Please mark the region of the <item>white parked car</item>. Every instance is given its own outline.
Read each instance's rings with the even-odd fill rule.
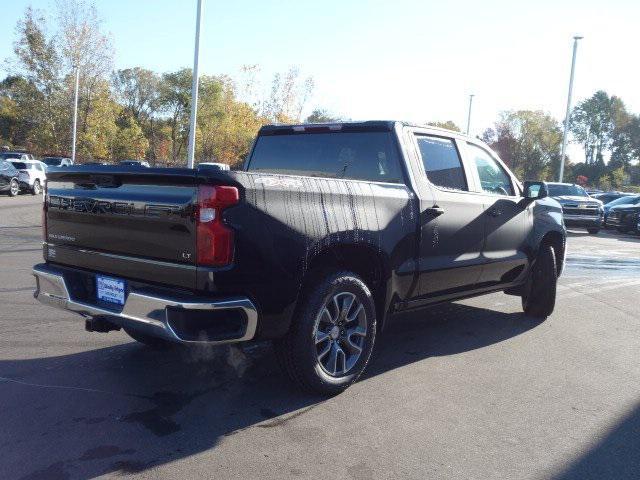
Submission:
[[[74,165],[73,164],[72,160],[66,157],[44,157],[41,162],[45,163],[48,167],[62,167]]]
[[[21,188],[30,192],[35,195],[42,193],[46,179],[46,164],[37,160],[10,160],[13,165],[19,172],[19,180]]]
[[[201,167],[206,167],[214,169],[226,171],[230,170],[230,166],[226,164],[222,163],[214,162],[202,162],[197,165]]]

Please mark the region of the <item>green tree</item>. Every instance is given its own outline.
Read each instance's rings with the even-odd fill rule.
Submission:
[[[610,96],[604,91],[596,91],[593,96],[579,103],[574,109],[570,118],[570,124],[571,130],[576,140],[582,144],[585,152],[586,164],[604,163],[604,153],[610,149],[616,128],[626,123],[628,116],[625,106],[621,99],[615,96]]]
[[[91,108],[87,112],[85,120],[85,130],[78,132],[77,147],[77,153],[80,158],[95,160],[93,159],[107,160],[113,158],[113,147],[117,132],[117,128],[116,121],[120,107],[114,102],[108,83],[104,81],[96,85],[94,90]]]
[[[160,108],[160,76],[154,72],[143,68],[136,67],[116,71],[112,76],[112,84],[118,100],[128,115],[132,116],[135,121],[142,129],[148,140],[148,149],[143,156],[155,164],[159,156],[158,148],[162,139],[161,119],[157,118]]]
[[[119,124],[113,140],[112,156],[115,160],[134,159],[143,159],[149,146],[149,142],[145,136],[143,130],[134,117],[125,113],[123,117],[117,122]]]
[[[618,121],[613,133],[612,138],[611,157],[609,163],[610,167],[615,168],[622,165],[628,171],[632,162],[640,157],[640,116],[634,115],[627,115],[620,121]]]
[[[493,128],[484,132],[483,140],[491,146],[514,172],[520,178],[528,180],[544,180],[552,177],[559,160],[562,137],[562,133],[558,122],[549,115],[541,111],[520,110],[503,112]]]
[[[186,146],[188,131],[188,125],[190,106],[191,84],[192,75],[191,70],[186,68],[178,71],[163,74],[160,82],[159,91],[159,106],[162,111],[167,117],[167,124],[169,128],[169,139],[171,143],[170,161],[174,162],[178,161],[182,156],[186,150]]]
[[[442,121],[438,121],[428,122],[427,125],[454,131],[459,132],[461,132],[461,130],[453,121],[449,120],[443,122]]]
[[[49,151],[60,151],[66,142],[69,127],[64,121],[64,109],[65,105],[64,86],[61,77],[61,61],[52,38],[47,38],[45,18],[29,7],[18,24],[16,29],[17,39],[14,44],[15,68],[24,81],[15,79],[9,86],[19,117],[17,121],[25,130],[22,135],[25,145],[38,152]]]
[[[238,100],[234,84],[228,77],[204,77],[202,83],[203,88],[198,118],[198,148],[196,152],[199,161],[215,161],[235,165],[241,162],[248,152],[253,139],[264,119],[260,118],[252,107],[245,103]]]
[[[14,97],[15,91],[14,87],[16,82],[26,82],[20,77],[8,77],[0,83],[0,143],[3,145],[9,144],[14,145],[24,145],[25,138],[24,135],[27,130],[27,125],[23,124],[25,119],[21,116],[17,101]]]
[[[341,119],[327,111],[326,109],[316,108],[311,113],[304,121],[307,123],[328,123],[339,122]]]

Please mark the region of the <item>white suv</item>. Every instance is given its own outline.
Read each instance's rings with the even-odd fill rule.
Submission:
[[[22,189],[28,190],[35,195],[42,193],[46,178],[46,164],[37,160],[10,160],[13,165],[19,172],[19,182]]]

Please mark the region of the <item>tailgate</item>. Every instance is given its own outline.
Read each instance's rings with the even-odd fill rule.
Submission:
[[[50,169],[47,180],[46,211],[46,238],[45,253],[46,259],[53,262],[112,274],[123,277],[194,288],[196,275],[195,258],[196,247],[195,222],[193,214],[196,196],[195,171],[187,169],[160,169],[94,166],[90,167],[67,167],[63,169]]]

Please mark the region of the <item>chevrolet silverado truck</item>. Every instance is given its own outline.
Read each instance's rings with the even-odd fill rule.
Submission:
[[[547,185],[548,195],[558,201],[562,207],[564,223],[568,227],[576,227],[586,229],[589,234],[597,234],[603,226],[604,214],[604,207],[602,201],[592,197],[581,186],[574,184],[549,182]]]
[[[554,309],[557,279],[563,269],[566,236],[560,204],[548,197],[546,184],[539,182],[520,183],[490,148],[478,140],[451,131],[394,121],[372,121],[321,125],[263,126],[241,170],[229,171],[207,168],[135,168],[123,166],[70,166],[49,170],[43,211],[44,261],[33,268],[37,283],[35,297],[43,303],[81,314],[89,331],[123,330],[137,341],[154,346],[203,343],[212,344],[272,339],[282,368],[299,386],[327,395],[339,393],[357,380],[367,365],[378,334],[396,313],[497,291],[522,297],[523,310],[529,317],[546,318]]]

